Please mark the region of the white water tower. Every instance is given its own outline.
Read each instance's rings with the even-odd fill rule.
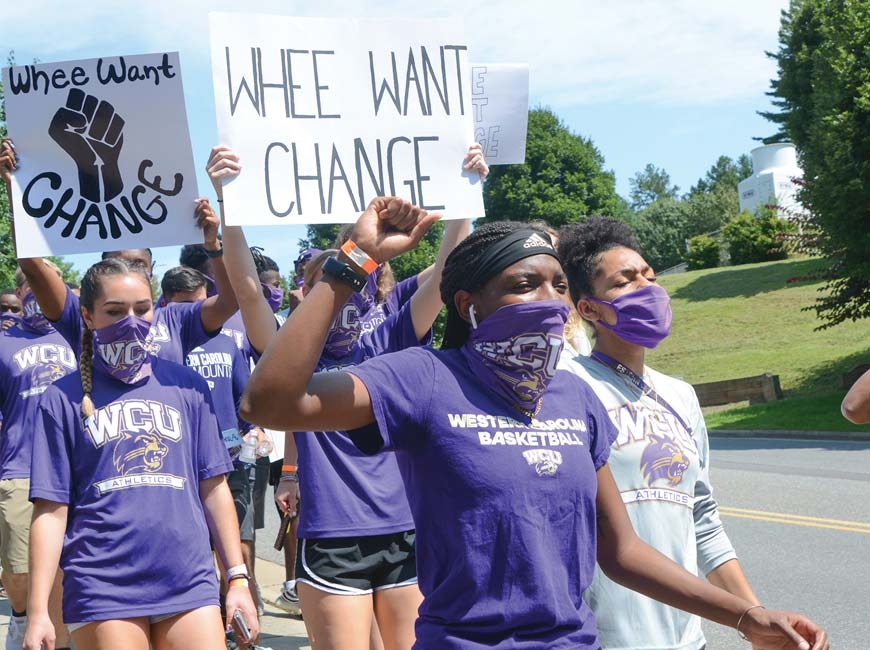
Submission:
[[[753,213],[765,205],[778,205],[778,216],[785,218],[803,210],[797,200],[799,186],[793,179],[803,179],[803,172],[798,165],[795,146],[790,143],[779,143],[757,147],[751,151],[754,175],[738,183],[739,205],[740,211],[747,210]]]

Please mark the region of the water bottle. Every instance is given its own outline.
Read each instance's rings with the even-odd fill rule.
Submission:
[[[246,464],[254,464],[256,461],[257,439],[256,435],[249,433],[243,438],[243,443],[239,457],[239,461]]]
[[[256,450],[256,455],[261,458],[269,456],[273,449],[273,444],[271,440],[267,436],[260,440]]]

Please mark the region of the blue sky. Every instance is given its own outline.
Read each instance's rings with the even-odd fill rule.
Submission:
[[[209,56],[207,15],[209,11],[243,11],[305,16],[386,17],[464,17],[471,62],[527,62],[530,66],[530,104],[552,108],[573,131],[591,139],[605,157],[605,167],[615,172],[619,194],[628,195],[630,178],[648,163],[665,168],[682,191],[688,190],[722,154],[734,158],[758,145],[752,138],[767,136],[775,129],[756,113],[771,108],[766,92],[777,69],[764,51],[776,50],[780,15],[788,0],[732,0],[727,3],[691,0],[622,0],[612,3],[572,0],[531,3],[526,0],[505,0],[475,4],[462,0],[431,0],[420,7],[396,0],[322,1],[311,3],[264,0],[249,0],[242,5],[221,0],[72,1],[29,0],[5,3],[0,54],[13,49],[18,63],[43,62],[161,51],[180,51],[191,137],[197,168],[202,170],[216,135]],[[262,245],[287,274],[296,255],[302,227],[246,228],[250,243]],[[155,250],[159,273],[177,263],[178,248]],[[199,175],[200,193],[209,196],[212,189],[203,171]],[[95,256],[69,256],[79,268],[86,268]]]

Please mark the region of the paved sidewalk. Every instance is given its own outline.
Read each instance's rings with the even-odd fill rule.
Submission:
[[[256,564],[256,573],[266,607],[266,614],[261,619],[261,645],[276,650],[311,650],[303,623],[300,618],[290,616],[270,603],[278,595],[284,579],[284,567],[258,557]],[[5,648],[10,612],[8,600],[0,600],[0,648]]]
[[[721,429],[711,429],[707,432],[710,437],[733,438],[774,438],[804,440],[822,440],[841,441],[870,442],[870,431],[808,431],[774,430],[757,429],[751,430]]]

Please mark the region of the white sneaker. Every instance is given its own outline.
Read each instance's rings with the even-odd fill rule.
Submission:
[[[290,614],[297,616],[301,616],[302,612],[296,590],[295,581],[284,581],[281,592],[274,602],[277,607]]]
[[[21,650],[22,648],[26,625],[26,616],[17,617],[15,616],[10,616],[6,642],[6,650]]]

